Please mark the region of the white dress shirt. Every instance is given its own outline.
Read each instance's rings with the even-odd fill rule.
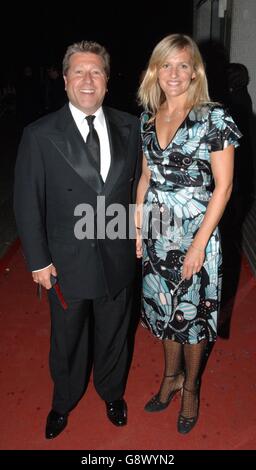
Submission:
[[[96,115],[93,123],[99,137],[100,145],[100,160],[101,164],[100,173],[102,178],[105,183],[110,166],[111,160],[110,147],[107,129],[106,123],[102,107],[101,107],[92,115]],[[89,132],[89,127],[85,117],[88,116],[69,102],[70,110],[77,126],[85,142],[86,142],[87,136]]]

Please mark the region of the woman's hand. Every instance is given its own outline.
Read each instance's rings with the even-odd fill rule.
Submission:
[[[141,229],[140,229],[136,227],[136,257],[138,258],[142,258],[143,251],[142,246],[142,240]]]
[[[202,248],[198,248],[192,243],[188,250],[184,260],[182,274],[182,279],[186,279],[189,280],[192,276],[200,271],[203,265],[205,257],[205,252]]]

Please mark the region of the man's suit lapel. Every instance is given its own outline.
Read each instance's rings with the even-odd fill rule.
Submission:
[[[118,180],[121,175],[124,168],[125,163],[127,156],[127,150],[128,146],[127,143],[130,131],[130,126],[122,120],[109,108],[103,108],[108,130],[109,139],[110,143],[111,159],[111,163],[107,178],[103,187],[102,192],[103,195],[108,196],[114,188]]]
[[[50,136],[53,143],[62,155],[66,161],[79,176],[95,191],[100,194],[102,190],[103,182],[101,176],[97,170],[94,162],[87,149],[84,141],[74,121],[68,106],[66,105],[60,112],[60,118],[58,124],[59,132]]]
[[[128,140],[130,130],[130,126],[126,123],[115,113],[109,108],[103,108],[108,130],[110,144],[111,158],[111,163],[107,178],[104,184],[100,174],[97,170],[93,160],[87,150],[83,139],[74,121],[67,104],[60,112],[56,132],[50,133],[49,137],[58,150],[66,161],[79,176],[95,191],[99,194],[107,196],[110,194],[122,173],[127,156]]]

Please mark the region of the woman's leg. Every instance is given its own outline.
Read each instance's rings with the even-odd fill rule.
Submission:
[[[185,371],[185,379],[183,389],[182,404],[178,422],[178,431],[185,434],[191,430],[197,421],[199,400],[199,383],[200,373],[206,349],[207,341],[202,341],[197,344],[185,344],[184,347]]]
[[[167,339],[163,341],[165,368],[164,375],[161,386],[159,394],[159,398],[160,402],[164,402],[168,401],[170,394],[174,391],[182,388],[183,380],[184,380],[182,371],[183,355],[183,345],[177,342]]]
[[[169,404],[177,391],[182,389],[184,379],[184,375],[182,369],[182,363],[183,359],[182,355],[183,345],[168,339],[163,341],[164,354],[165,360],[165,368],[164,375],[159,392],[154,396],[151,399],[145,406],[145,410],[149,412],[155,412],[160,411],[166,408]]]

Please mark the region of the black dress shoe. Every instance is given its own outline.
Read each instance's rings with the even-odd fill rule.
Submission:
[[[188,397],[190,393],[190,401],[192,395],[192,399],[195,401],[196,407],[196,412],[195,416],[191,417],[186,417],[180,413],[178,418],[177,427],[178,432],[182,434],[186,434],[190,432],[193,428],[197,422],[198,418],[199,406],[199,381],[194,389],[189,389],[184,386],[183,389],[184,393],[183,394],[183,398],[184,400],[185,392]]]
[[[51,410],[47,418],[47,420],[45,434],[46,439],[52,439],[59,435],[64,429],[66,427],[68,420],[68,413],[64,414],[60,414],[57,412],[53,410]]]
[[[147,402],[144,408],[145,411],[150,412],[158,412],[163,410],[167,408],[174,397],[179,391],[182,392],[183,385],[184,379],[184,372],[181,370],[174,374],[170,375],[164,375],[163,383],[166,378],[173,378],[174,382],[172,385],[174,389],[170,390],[170,391],[166,401],[164,401],[164,402],[160,400],[160,392],[161,390]],[[176,378],[180,376],[180,380],[176,379]],[[162,389],[162,384],[161,386]]]
[[[116,426],[123,426],[127,424],[127,407],[126,403],[124,399],[118,399],[120,400],[116,400],[109,402],[105,401],[106,405],[107,416],[112,423]]]

